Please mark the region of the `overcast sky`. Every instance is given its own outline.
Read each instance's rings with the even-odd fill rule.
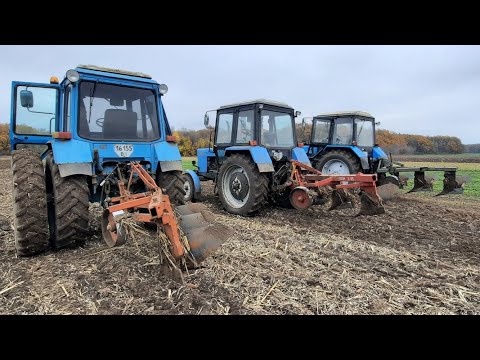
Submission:
[[[232,102],[261,98],[283,101],[302,112],[302,117],[324,112],[346,110],[361,110],[369,112],[381,123],[380,128],[411,134],[458,136],[464,143],[480,143],[480,123],[477,119],[480,100],[480,46],[262,46],[85,46],[0,46],[0,122],[9,122],[10,112],[11,81],[48,82],[51,75],[55,75],[61,80],[67,70],[79,64],[90,64],[143,72],[151,75],[157,82],[168,84],[169,92],[163,99],[170,123],[173,128],[202,128],[204,112]]]

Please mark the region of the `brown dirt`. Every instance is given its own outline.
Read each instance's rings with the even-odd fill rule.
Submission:
[[[97,205],[90,205],[91,220],[88,227],[91,233],[84,248],[47,253],[31,258],[15,258],[13,231],[7,227],[12,222],[10,158],[0,158],[0,313],[7,314],[314,314],[480,314],[480,205],[478,201],[455,196],[442,198],[421,198],[414,196],[402,196],[386,203],[386,215],[353,218],[348,209],[330,212],[315,207],[304,212],[288,209],[267,207],[254,218],[234,216],[219,209],[220,202],[213,196],[211,183],[203,183],[206,206],[217,216],[217,221],[235,228],[235,236],[225,242],[215,254],[203,263],[201,268],[184,275],[185,286],[175,282],[160,274],[158,244],[147,239],[136,239],[119,248],[108,249],[101,238],[98,217],[101,211]]]

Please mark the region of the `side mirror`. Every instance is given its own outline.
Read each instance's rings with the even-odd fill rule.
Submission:
[[[204,125],[207,127],[209,124],[209,115],[206,113],[204,117]]]
[[[25,90],[21,90],[20,93],[21,106],[24,107],[28,108],[32,108],[34,104],[33,98],[33,94],[31,91]]]
[[[192,165],[195,166],[196,166],[196,161],[194,160],[192,160]]]
[[[302,120],[302,129],[305,130],[306,126],[306,121],[304,117]]]
[[[301,115],[301,112],[299,111],[295,111],[295,117],[297,117]]]
[[[375,121],[375,125],[379,126],[381,123],[380,121],[376,122]]]

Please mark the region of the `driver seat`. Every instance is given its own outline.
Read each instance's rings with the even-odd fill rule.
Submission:
[[[119,109],[109,109],[105,111],[103,127],[103,133],[104,139],[137,139],[137,113],[132,111],[125,110]]]

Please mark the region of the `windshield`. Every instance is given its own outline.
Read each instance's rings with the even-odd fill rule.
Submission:
[[[346,145],[352,145],[353,127],[352,118],[338,118],[335,120],[335,124],[333,136],[333,144]]]
[[[356,136],[357,146],[362,147],[373,147],[374,143],[373,121],[369,120],[355,119],[356,129]]]
[[[261,110],[261,144],[267,147],[286,147],[291,148],[295,146],[294,140],[293,119],[291,114],[276,111],[266,110]]]
[[[81,82],[80,87],[78,130],[79,136],[89,139],[98,140],[152,141],[159,138],[158,116],[156,102],[156,96],[153,90],[90,82]]]
[[[314,130],[313,142],[316,143],[328,143],[329,141],[329,136],[331,124],[331,120],[316,120]]]

